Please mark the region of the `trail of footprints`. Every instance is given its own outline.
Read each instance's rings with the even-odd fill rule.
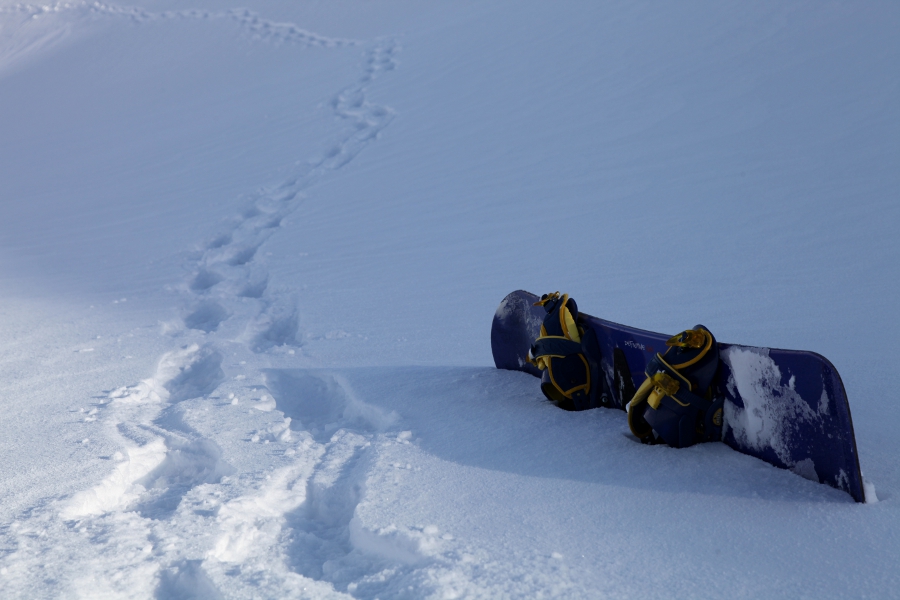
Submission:
[[[155,588],[156,597],[278,596],[291,589],[335,595],[331,582],[344,590],[384,566],[379,560],[351,561],[350,527],[366,474],[371,440],[383,423],[340,421],[358,430],[331,429],[295,402],[283,401],[278,408],[287,415],[283,422],[249,434],[245,443],[281,442],[289,446],[284,465],[257,482],[227,462],[219,445],[190,426],[184,415],[199,406],[235,404],[246,389],[268,390],[262,378],[237,383],[225,373],[236,348],[250,357],[300,348],[299,312],[290,290],[273,290],[264,258],[264,246],[304,200],[303,191],[323,176],[346,165],[387,127],[395,115],[390,108],[368,102],[366,88],[396,65],[397,43],[379,39],[367,49],[360,78],[336,94],[329,104],[342,129],[321,154],[298,166],[296,174],[272,189],[261,189],[246,199],[231,224],[197,250],[187,264],[189,275],[179,288],[184,303],[183,332],[173,337],[189,342],[163,356],[153,377],[106,393],[96,424],[120,444],[114,471],[98,485],[55,504],[62,521],[43,515],[44,528],[89,538],[95,555],[85,557],[82,549],[54,548],[59,564],[81,565],[91,561],[107,575],[104,581],[73,579],[74,593],[124,595]],[[65,2],[38,6],[22,4],[0,9],[0,16],[17,15],[19,29],[43,19],[86,21],[108,18],[126,18],[138,24],[182,19],[232,21],[257,42],[322,47],[363,46],[359,41],[324,37],[291,24],[265,20],[245,9],[220,12],[196,10],[155,13],[97,2]],[[340,409],[348,403],[341,386],[332,381],[326,395],[315,398]],[[21,535],[17,553],[37,552]],[[256,411],[271,411],[264,393]],[[214,580],[230,582],[227,594],[215,586]]]
[[[160,12],[156,13],[137,7],[121,6],[94,1],[83,1],[79,2],[59,2],[44,4],[29,4],[21,3],[0,8],[0,14],[19,16],[19,22],[14,24],[20,27],[30,22],[62,17],[67,18],[72,17],[83,22],[91,18],[124,18],[138,24],[179,20],[228,20],[236,23],[254,39],[272,44],[293,44],[328,48],[363,45],[361,41],[323,36],[303,29],[292,23],[280,23],[262,18],[254,12],[247,9],[235,9],[224,11],[215,11],[196,9]]]

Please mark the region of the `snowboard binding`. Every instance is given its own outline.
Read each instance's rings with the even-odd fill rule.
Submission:
[[[670,338],[666,343],[668,347],[664,355],[656,354],[647,365],[645,372],[647,378],[635,393],[629,405],[628,420],[631,431],[644,443],[664,443],[676,448],[683,448],[700,442],[721,440],[722,432],[724,399],[714,399],[711,384],[715,377],[719,361],[718,346],[714,337],[705,327],[699,325]]]
[[[564,410],[584,410],[610,404],[610,397],[600,370],[600,349],[594,332],[590,328],[586,331],[577,324],[578,310],[576,302],[566,294],[561,295],[558,291],[544,295],[533,306],[542,306],[547,314],[543,321],[539,337],[534,342],[526,359],[529,363],[542,371],[541,390],[547,398]]]

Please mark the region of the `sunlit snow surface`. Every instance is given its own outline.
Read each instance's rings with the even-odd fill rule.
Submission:
[[[897,597],[900,589],[900,441],[895,359],[900,268],[900,44],[900,11],[895,3],[606,3],[361,1],[216,3],[157,0],[138,6],[76,1],[41,5],[0,1],[0,337],[0,452],[0,597],[97,598]],[[833,361],[847,387],[870,504],[857,505],[843,492],[808,481],[813,464],[782,471],[716,443],[679,450],[637,444],[620,411],[563,412],[547,404],[531,376],[492,368],[489,328],[499,301],[518,289],[569,292],[588,313],[638,327],[673,333],[702,321],[724,342],[815,350]],[[730,356],[738,387],[768,377],[765,356]],[[778,437],[777,417],[798,417],[787,407],[784,415],[744,414],[741,435]]]

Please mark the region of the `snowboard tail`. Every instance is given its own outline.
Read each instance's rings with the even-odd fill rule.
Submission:
[[[724,398],[723,442],[739,452],[753,456],[807,478],[847,492],[858,502],[866,501],[847,396],[838,372],[828,360],[817,353],[719,343],[720,366],[712,385],[716,396]],[[580,312],[578,325],[594,331],[601,350],[601,372],[611,392],[611,406],[623,409],[645,378],[644,369],[657,352],[664,353],[670,336],[613,323]],[[494,316],[491,333],[492,352],[497,368],[521,371],[540,377],[542,372],[526,360],[530,347],[539,334],[545,310],[533,304],[539,296],[521,290],[509,294],[501,303]]]

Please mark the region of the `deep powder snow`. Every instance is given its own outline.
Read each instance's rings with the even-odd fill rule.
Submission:
[[[328,3],[258,0],[233,8],[202,0],[151,0],[140,6],[75,1],[37,5],[0,0],[0,283],[3,287],[0,369],[0,597],[123,598],[892,597],[898,594],[898,409],[892,347],[898,336],[900,107],[900,10],[892,3],[606,3],[345,1]],[[811,460],[784,471],[715,443],[679,450],[636,443],[620,411],[562,412],[544,401],[534,377],[492,368],[489,328],[500,299],[517,289],[569,292],[586,312],[642,328],[675,332],[702,321],[724,342],[819,351],[837,365],[849,394],[868,497],[879,502],[857,506],[847,494],[816,482]],[[781,419],[815,420],[831,406],[825,395],[813,412],[787,384],[780,409],[764,404],[754,390],[781,377],[766,355],[735,348],[725,356],[747,406],[727,416],[737,436],[778,446]]]

